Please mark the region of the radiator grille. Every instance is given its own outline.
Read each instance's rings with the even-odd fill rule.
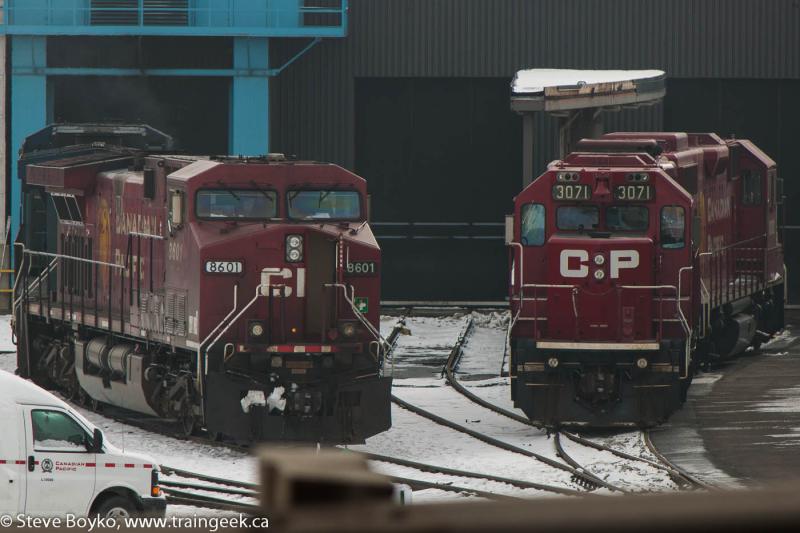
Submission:
[[[93,0],[91,0],[91,25],[138,25],[142,24],[146,26],[187,26],[189,21],[188,8],[188,0]],[[142,9],[141,14],[138,7],[141,1]]]
[[[181,337],[186,337],[186,293],[182,291],[167,289],[166,294],[165,333]]]

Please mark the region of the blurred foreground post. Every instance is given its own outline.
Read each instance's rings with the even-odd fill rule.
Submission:
[[[358,454],[333,450],[311,451],[264,450],[260,456],[263,491],[262,506],[273,530],[310,533],[349,532],[432,532],[437,531],[482,532],[486,531],[588,533],[612,529],[616,532],[693,532],[796,531],[800,524],[800,482],[766,490],[694,492],[624,496],[551,497],[521,502],[467,500],[463,502],[404,506],[393,504],[393,486],[386,477],[370,471],[366,459]]]

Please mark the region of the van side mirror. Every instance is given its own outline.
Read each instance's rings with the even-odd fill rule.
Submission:
[[[92,453],[102,453],[103,445],[103,432],[98,428],[94,428],[93,439],[91,448],[89,451]]]
[[[505,215],[505,244],[508,245],[513,242],[514,232],[514,215]]]

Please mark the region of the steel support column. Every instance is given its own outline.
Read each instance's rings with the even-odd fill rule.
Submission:
[[[51,118],[52,112],[51,103],[48,98],[47,77],[44,73],[46,65],[46,37],[13,36],[10,43],[11,47],[11,133],[9,158],[11,162],[11,241],[16,238],[20,226],[21,206],[21,183],[18,173],[17,154],[27,136],[45,127]],[[15,69],[23,70],[27,73],[15,73]]]
[[[230,101],[229,149],[230,155],[260,155],[269,152],[269,77],[265,77],[236,75],[232,79]],[[239,72],[246,71],[269,71],[268,38],[235,38],[234,43],[234,70]]]

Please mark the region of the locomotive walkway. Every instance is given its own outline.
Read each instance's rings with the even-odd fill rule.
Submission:
[[[709,482],[718,485],[755,487],[800,478],[800,319],[795,317],[785,334],[763,348],[759,354],[744,356],[708,374],[699,374],[686,405],[664,427],[652,432],[652,439],[661,452],[673,462]]]

